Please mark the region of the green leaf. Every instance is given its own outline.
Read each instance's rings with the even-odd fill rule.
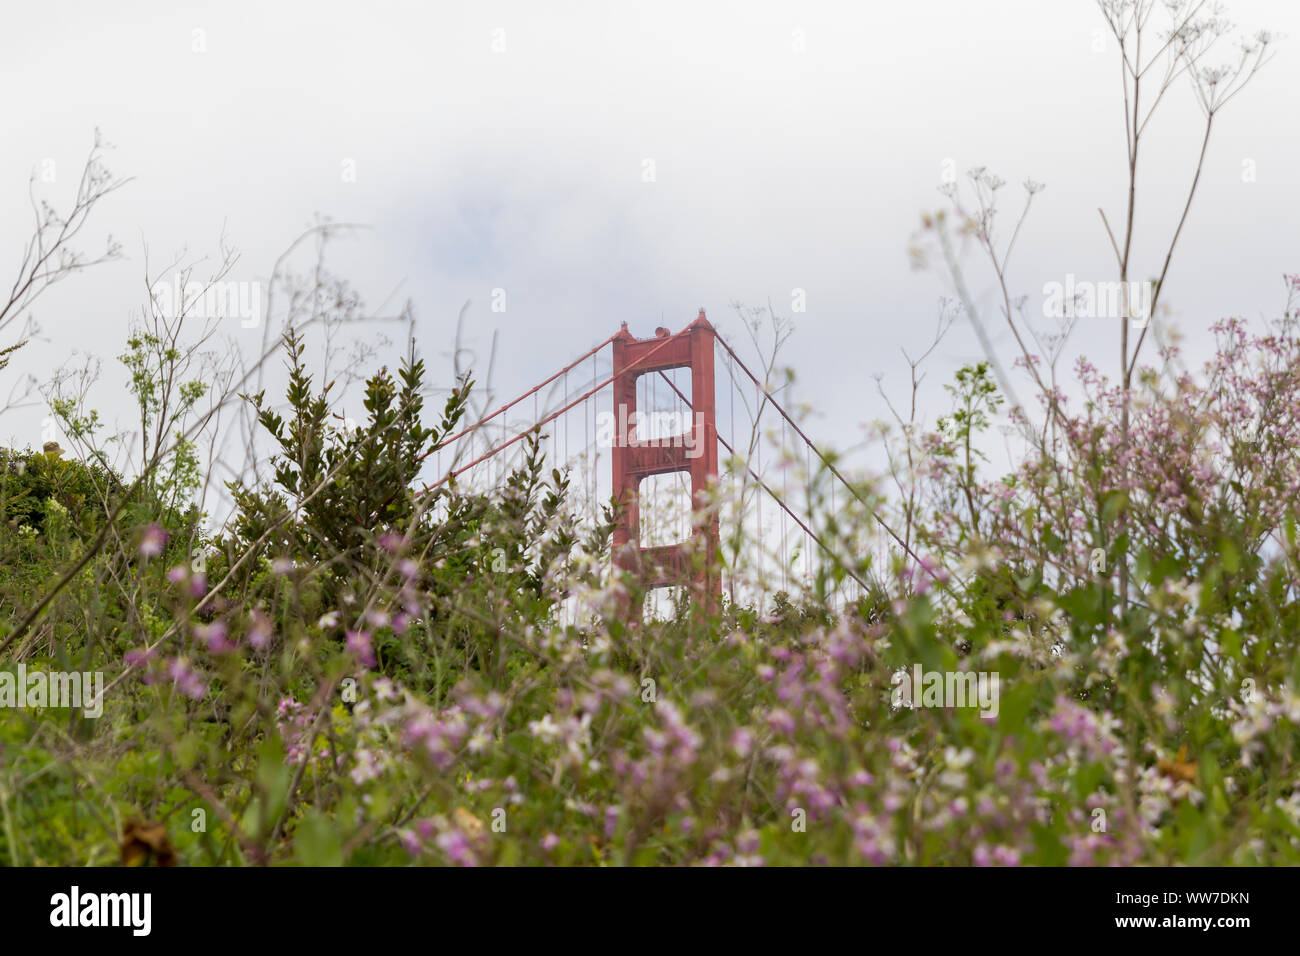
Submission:
[[[1232,540],[1226,537],[1222,537],[1219,542],[1222,565],[1229,574],[1236,574],[1240,568],[1240,554]]]
[[[1107,494],[1102,506],[1102,519],[1105,524],[1112,524],[1126,508],[1128,504],[1128,494],[1120,489]]]
[[[1001,691],[998,721],[999,729],[1005,734],[1019,732],[1034,702],[1035,690],[1029,683],[1018,683],[1008,691]]]
[[[326,817],[313,810],[307,813],[297,824],[294,842],[297,859],[304,866],[341,866],[343,862],[341,837],[335,825]]]

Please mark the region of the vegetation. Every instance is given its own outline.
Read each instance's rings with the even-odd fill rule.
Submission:
[[[0,706],[0,862],[7,864],[650,864],[1300,864],[1300,574],[1296,531],[1300,484],[1300,277],[1287,278],[1288,301],[1266,330],[1223,321],[1218,352],[1195,373],[1167,346],[1159,368],[1140,365],[1122,315],[1123,358],[1117,383],[1081,358],[1070,394],[1055,370],[1062,338],[1034,348],[1007,293],[1003,314],[1024,354],[1015,380],[996,354],[960,370],[949,388],[951,408],[930,427],[914,413],[881,434],[890,485],[860,481],[832,507],[833,457],[802,479],[826,569],[806,592],[682,605],[664,619],[629,619],[636,583],[609,572],[613,505],[595,526],[579,521],[568,471],[545,461],[539,435],[530,436],[517,467],[493,488],[422,484],[425,455],[468,423],[474,384],[464,376],[437,411],[425,408],[426,370],[413,339],[398,370],[373,370],[362,384],[364,419],[354,427],[340,417],[332,378],[308,359],[312,334],[351,320],[359,305],[341,282],[319,268],[305,287],[276,274],[286,297],[282,333],[253,364],[204,365],[213,328],[191,312],[148,309],[123,353],[141,430],[107,437],[76,378],[60,378],[47,396],[75,455],[9,450],[0,457],[0,674],[42,670],[103,673],[102,716],[46,705]],[[1003,291],[1010,250],[992,230],[996,177],[973,170],[971,200],[925,218],[924,238],[963,299],[958,311],[988,340],[956,262],[961,239],[986,252]],[[1169,54],[1208,92],[1207,135],[1226,81],[1198,71],[1206,27],[1177,3]],[[223,474],[203,448],[225,413],[246,415],[248,469]],[[1005,411],[1023,440],[1009,468],[994,469],[990,433]],[[729,526],[723,559],[734,578],[766,543]],[[1118,40],[1144,27],[1146,4],[1102,3]],[[198,490],[222,480],[232,506],[216,528],[195,503]],[[981,694],[958,703],[908,683],[917,672]],[[260,375],[272,357],[288,369],[283,403],[270,398]],[[91,177],[90,206],[116,181],[101,170]],[[1129,83],[1146,74],[1122,42]],[[1130,262],[1116,242],[1117,268],[1127,282]],[[1014,394],[1028,383],[1038,407]]]

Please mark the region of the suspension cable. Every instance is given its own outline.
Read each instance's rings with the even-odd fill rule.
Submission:
[[[433,448],[419,456],[416,460],[421,462],[430,454],[443,448],[468,434],[540,390],[595,354],[615,339],[621,333],[615,333],[562,369],[542,382],[473,424],[446,439]]]
[[[617,379],[639,365],[646,362],[673,340],[674,335],[666,338],[643,355],[612,375],[599,385],[594,387],[563,407],[521,432],[465,465],[428,485],[416,495],[419,497],[492,457],[543,426],[612,383]],[[563,373],[563,370],[510,403],[505,408],[512,406]],[[617,333],[577,361],[583,361],[617,337]],[[470,431],[479,426],[475,425],[465,431]]]
[[[768,390],[748,368],[726,341],[715,330],[715,339],[726,351],[782,416],[829,470],[861,504],[865,506],[875,520],[904,550],[921,567],[937,582],[943,583],[938,574],[919,558],[903,540],[879,515],[817,447]]]
[[[828,545],[798,517],[774,491],[746,463],[742,462],[751,476],[799,526],[810,537],[852,577],[863,587],[869,589],[868,585],[840,560],[835,555]],[[737,461],[741,460],[733,448],[715,429],[715,437]],[[693,412],[693,407],[689,401],[670,381],[670,386]],[[659,374],[663,376],[662,370]]]

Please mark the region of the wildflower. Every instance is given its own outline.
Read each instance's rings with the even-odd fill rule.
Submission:
[[[736,729],[731,736],[730,745],[740,759],[748,757],[752,750],[754,741],[753,734],[749,729],[742,727]]]
[[[269,646],[273,633],[270,619],[259,609],[255,609],[250,613],[251,623],[247,635],[249,643],[255,650],[264,650]]]
[[[377,660],[371,644],[371,635],[365,631],[353,631],[349,630],[346,634],[346,650],[354,655],[364,665],[372,668],[377,665]]]
[[[529,721],[529,733],[545,741],[555,740],[559,735],[560,727],[553,719],[550,714],[546,714],[540,721]]]
[[[452,829],[439,835],[436,840],[437,845],[455,865],[471,867],[477,865],[477,861],[468,838],[462,831]]]
[[[358,784],[362,784],[376,778],[380,775],[380,770],[375,760],[375,755],[369,750],[362,748],[355,752],[356,764],[350,772],[351,779]]]
[[[186,696],[196,700],[202,698],[206,692],[206,685],[198,672],[189,667],[185,659],[180,657],[172,659],[167,668],[167,674],[180,692]]]
[[[142,666],[157,656],[157,651],[153,648],[146,647],[142,648],[133,649],[127,652],[124,658],[125,662],[129,667]]]
[[[169,537],[166,531],[155,522],[148,526],[143,534],[137,551],[141,557],[147,559],[161,555]]]
[[[234,645],[228,640],[226,625],[220,621],[216,621],[209,625],[201,625],[195,628],[195,634],[204,645],[209,654],[217,655],[228,653],[234,649]]]
[[[795,722],[793,717],[784,709],[776,708],[769,712],[767,719],[769,724],[775,732],[788,736],[792,736],[795,731]]]
[[[472,812],[463,807],[457,807],[452,815],[456,822],[457,826],[471,837],[477,837],[483,833],[484,825]]]
[[[416,856],[423,851],[423,847],[419,839],[415,833],[408,829],[403,829],[398,832],[398,841],[411,856]]]

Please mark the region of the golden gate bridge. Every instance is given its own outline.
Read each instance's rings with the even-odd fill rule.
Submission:
[[[795,596],[819,587],[823,601],[850,602],[869,588],[867,569],[855,557],[866,553],[864,542],[843,542],[833,527],[815,530],[813,483],[820,477],[829,516],[838,514],[839,502],[860,504],[899,546],[908,547],[807,434],[765,381],[755,374],[709,322],[702,308],[695,320],[676,334],[660,327],[651,338],[634,338],[625,325],[564,367],[452,435],[422,457],[433,458],[435,479],[424,487],[423,494],[486,469],[488,484],[530,433],[548,443],[547,456],[558,467],[580,468],[583,494],[593,517],[602,503],[613,502],[615,516],[611,569],[630,576],[642,594],[665,588],[687,588],[693,599],[713,606],[725,590],[734,602],[742,580],[742,548],[723,549],[719,519],[744,532],[743,558],[768,591]],[[601,455],[608,452],[608,470],[600,468]]]

